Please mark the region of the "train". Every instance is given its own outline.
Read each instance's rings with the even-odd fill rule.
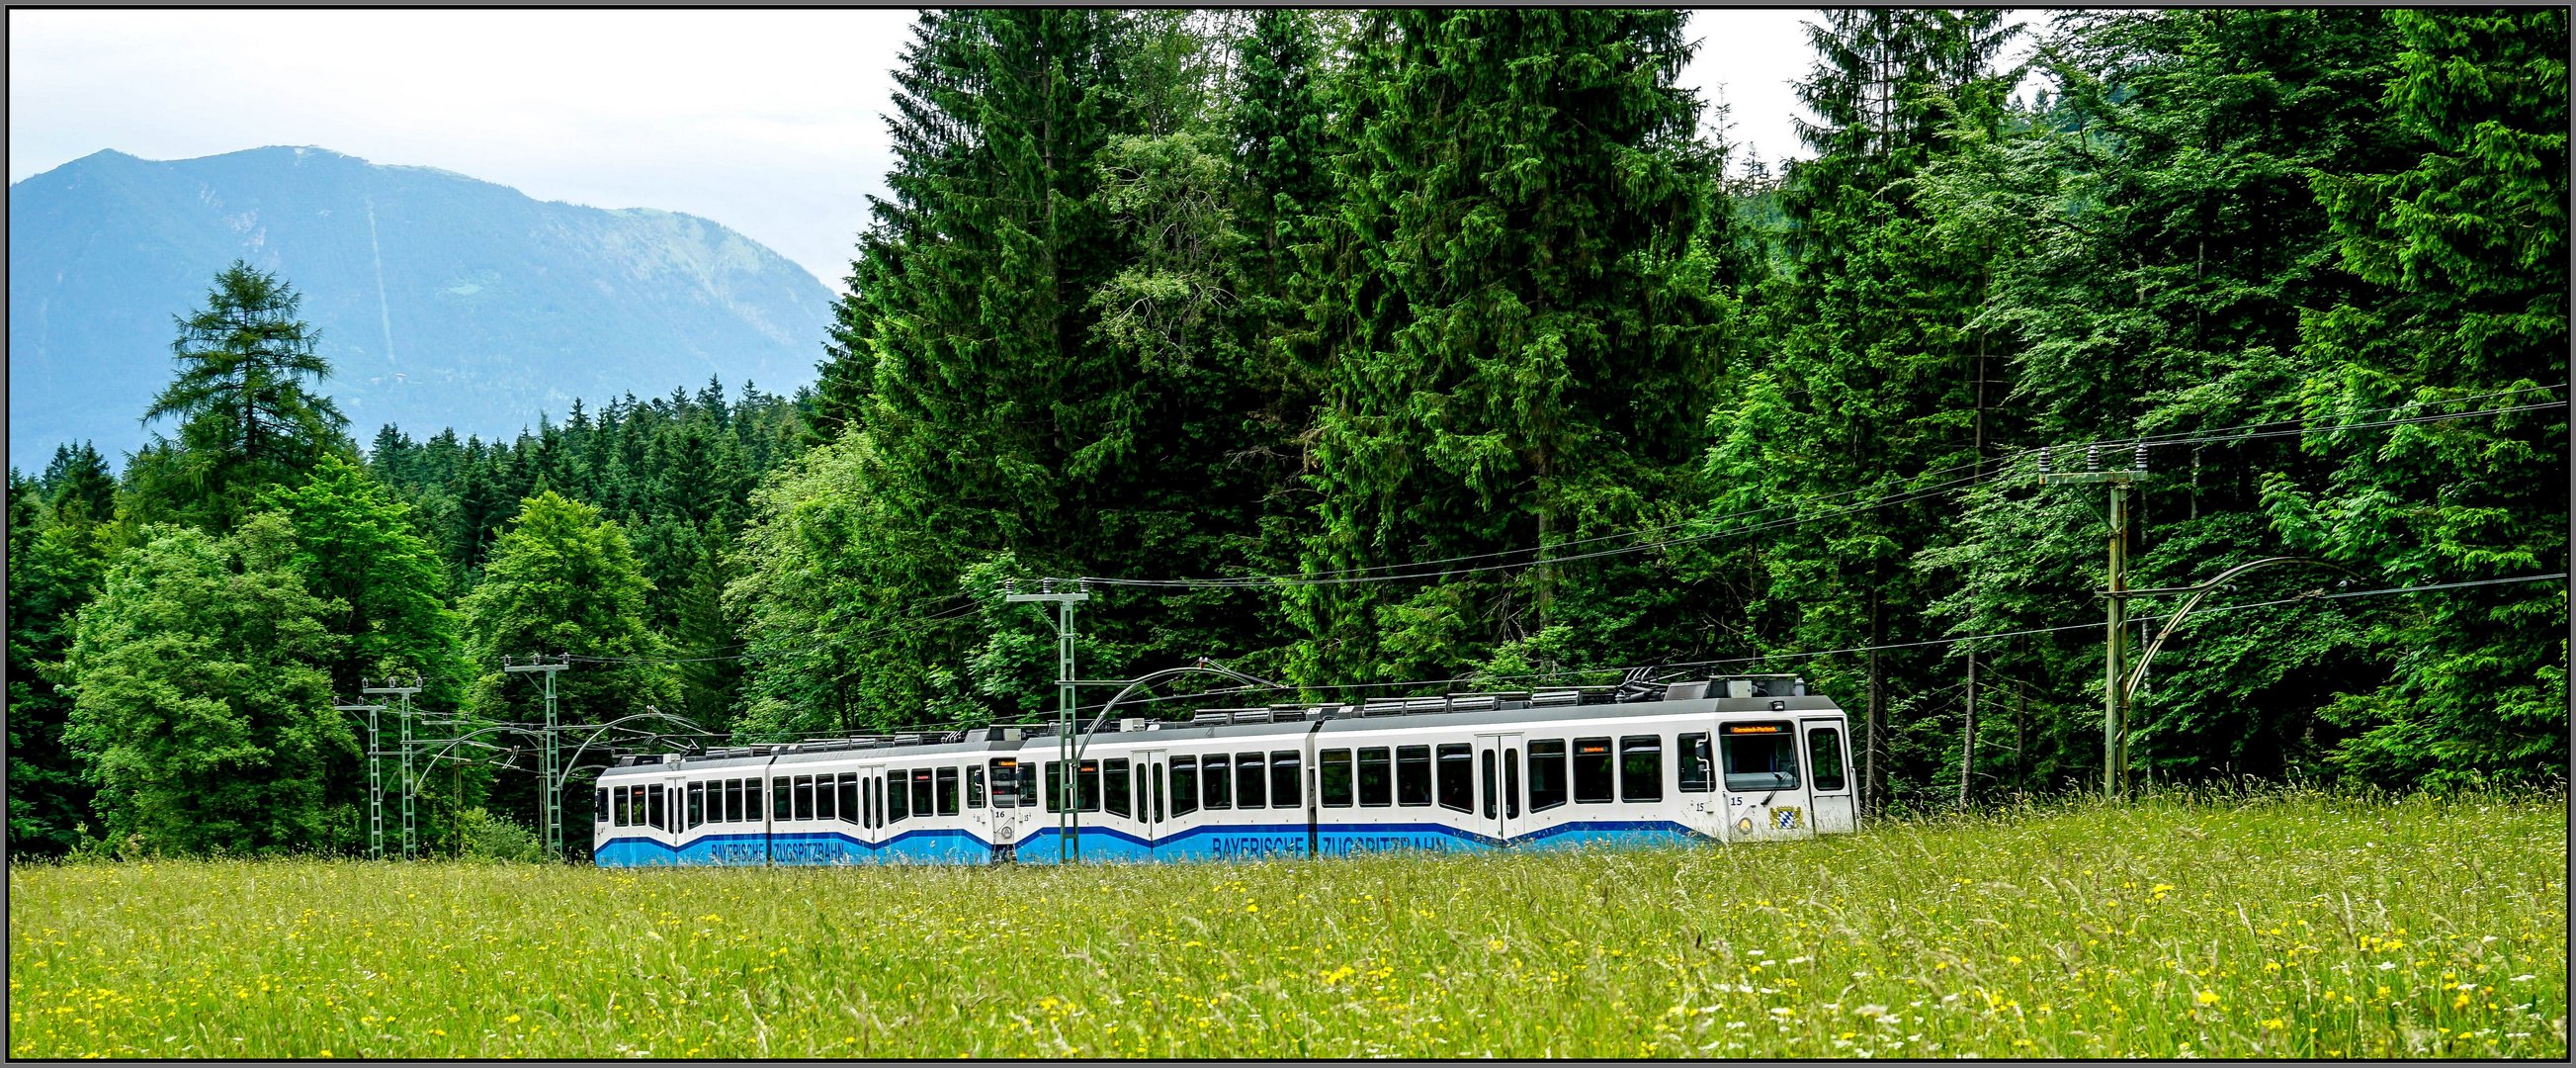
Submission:
[[[597,866],[1063,863],[1326,857],[1394,851],[1454,852],[1695,841],[1758,842],[1848,832],[1857,826],[1848,726],[1842,708],[1792,675],[1661,683],[1202,710],[1186,722],[1124,718],[1102,724],[1076,746],[1049,723],[623,757],[599,776],[592,857]]]

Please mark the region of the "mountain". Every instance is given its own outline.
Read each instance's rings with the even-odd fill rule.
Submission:
[[[654,209],[610,210],[535,200],[511,188],[432,168],[385,166],[315,148],[272,147],[189,160],[151,161],[104,150],[9,187],[8,445],[18,467],[41,467],[57,443],[88,437],[112,457],[147,440],[138,418],[172,375],[173,316],[203,306],[213,275],[237,258],[281,275],[304,296],[303,317],[322,331],[318,348],[337,371],[325,384],[362,442],[387,421],[420,435],[450,425],[462,433],[509,436],[584,397],[594,404],[628,391],[647,396],[718,379],[782,392],[812,381],[833,297],[810,273],[759,244],[706,219]],[[149,429],[176,434],[168,420]]]

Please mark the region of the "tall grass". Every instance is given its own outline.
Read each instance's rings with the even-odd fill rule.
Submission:
[[[37,865],[10,870],[9,1047],[12,1056],[954,1056],[1170,1055],[2539,1057],[2566,1056],[2566,800],[2556,796],[2394,800],[2220,793],[2159,797],[2121,808],[2076,801],[1874,827],[1861,835],[1767,846],[1149,867],[621,871],[541,866],[290,861]]]

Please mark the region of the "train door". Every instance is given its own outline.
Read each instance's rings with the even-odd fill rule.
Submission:
[[[1731,722],[1720,724],[1719,773],[1726,797],[1727,833],[1729,840],[1761,840],[1809,836],[1813,833],[1811,807],[1798,755],[1799,734],[1790,722]]]
[[[975,863],[987,862],[992,858],[991,844],[999,840],[995,836],[995,810],[992,806],[988,762],[969,754],[959,768],[960,818],[968,840],[968,847],[976,855],[961,859]]]
[[[1839,719],[1811,719],[1800,722],[1813,813],[1811,822],[1816,833],[1852,832],[1856,824],[1856,806],[1848,770],[1843,721]]]
[[[1018,757],[992,757],[985,760],[987,787],[990,792],[988,815],[991,842],[996,862],[1016,861],[1018,840],[1029,830],[1030,812],[1021,804],[1022,792],[1018,783],[1023,767]]]
[[[886,769],[858,769],[858,804],[850,815],[850,838],[858,838],[858,856],[868,862],[879,860],[878,845],[886,842]]]
[[[1134,803],[1139,827],[1147,844],[1146,856],[1154,860],[1181,859],[1179,843],[1168,841],[1174,828],[1174,813],[1171,790],[1171,757],[1165,749],[1138,750],[1133,756],[1136,780]],[[1192,808],[1196,800],[1192,794]]]
[[[1528,829],[1525,802],[1523,736],[1517,732],[1477,735],[1478,821],[1497,846],[1507,846]]]
[[[679,845],[686,834],[685,812],[686,781],[677,776],[668,776],[653,787],[658,795],[652,799],[656,824],[652,829],[655,838],[663,847],[660,863],[677,863]]]

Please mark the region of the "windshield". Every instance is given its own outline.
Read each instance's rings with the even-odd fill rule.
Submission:
[[[1729,724],[1721,741],[1725,788],[1734,792],[1764,791],[1796,788],[1799,784],[1793,733],[1786,724]]]

